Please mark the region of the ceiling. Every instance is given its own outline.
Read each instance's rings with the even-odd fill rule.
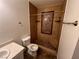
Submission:
[[[38,8],[40,8],[50,5],[54,6],[57,5],[61,4],[65,1],[63,0],[29,0],[30,2]]]

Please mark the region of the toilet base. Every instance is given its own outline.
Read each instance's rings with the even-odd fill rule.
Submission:
[[[28,54],[34,57],[38,56],[37,55],[37,51],[32,51],[28,50],[28,52],[27,50]]]

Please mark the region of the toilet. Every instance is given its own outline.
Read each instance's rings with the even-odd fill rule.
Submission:
[[[33,43],[31,43],[31,39],[29,35],[28,37],[23,38],[22,41],[24,47],[27,47],[27,50],[28,54],[29,54],[34,57],[38,56],[37,55],[38,45]]]

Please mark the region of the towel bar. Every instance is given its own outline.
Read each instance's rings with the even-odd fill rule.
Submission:
[[[63,24],[71,24],[75,26],[79,25],[78,24],[78,21],[72,22],[63,22],[60,20],[55,22],[61,22]]]

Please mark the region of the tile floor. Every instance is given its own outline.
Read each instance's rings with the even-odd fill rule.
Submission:
[[[42,50],[43,49],[39,49],[37,55],[37,57],[35,58],[31,56],[26,52],[24,52],[24,59],[57,59],[56,56],[54,56],[47,52]]]

